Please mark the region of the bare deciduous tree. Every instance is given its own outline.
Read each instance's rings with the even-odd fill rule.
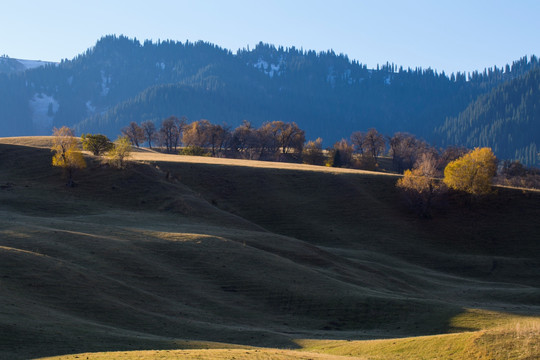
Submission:
[[[229,126],[215,125],[212,124],[209,130],[210,134],[209,135],[209,142],[212,152],[212,156],[221,156],[224,151],[228,147],[231,140],[231,134]]]
[[[407,169],[411,169],[420,158],[423,153],[429,152],[433,153],[434,151],[428,144],[421,140],[417,139],[414,135],[406,133],[399,132],[394,134],[390,139],[389,137],[390,152],[392,156],[393,165],[395,170],[400,173]]]
[[[152,147],[152,142],[156,140],[157,130],[155,125],[153,121],[149,120],[146,121],[144,121],[141,125],[141,129],[142,127],[145,137],[145,139],[151,149]]]
[[[355,152],[361,155],[363,154],[364,150],[364,145],[365,133],[358,131],[352,133],[350,138],[351,142],[354,147]]]
[[[241,125],[237,127],[234,131],[232,135],[231,144],[231,148],[236,152],[243,158],[252,159],[255,154],[255,149],[257,145],[257,131],[252,125],[249,121],[244,120]]]
[[[368,130],[364,137],[363,143],[363,151],[371,156],[375,161],[377,163],[379,155],[384,151],[386,144],[384,136],[377,131],[377,130],[373,128]]]
[[[145,141],[145,135],[144,131],[137,123],[132,121],[129,125],[121,129],[122,134],[123,134],[128,137],[132,144],[138,147],[139,147],[141,142]]]
[[[176,152],[186,123],[186,119],[184,117],[180,119],[174,116],[171,116],[163,121],[159,131],[159,135],[161,144],[165,146],[166,151],[170,153]]]

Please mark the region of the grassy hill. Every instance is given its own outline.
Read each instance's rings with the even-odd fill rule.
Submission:
[[[402,206],[393,176],[354,171],[317,171],[311,167],[286,168],[253,162],[253,166],[225,159],[181,161],[147,153],[123,171],[112,169],[88,156],[88,168],[75,174],[76,188],[65,188],[61,170],[50,166],[49,138],[1,138],[0,147],[0,358],[23,358],[112,351],[177,349],[159,356],[203,358],[329,358],[329,354],[362,358],[415,358],[462,354],[461,358],[481,358],[477,354],[493,354],[495,344],[509,355],[511,344],[520,344],[518,358],[534,358],[540,350],[531,340],[539,335],[540,295],[539,193],[501,189],[492,197],[465,207],[452,197],[432,221],[419,220]],[[128,352],[128,358],[151,358],[156,352]],[[90,358],[120,358],[120,353],[84,354]],[[385,346],[372,347],[375,338]]]

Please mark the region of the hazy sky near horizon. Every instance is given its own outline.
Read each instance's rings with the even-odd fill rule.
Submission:
[[[175,0],[107,0],[79,1],[73,0],[23,1],[10,1],[0,5],[0,53],[14,58],[55,61],[72,58],[93,46],[100,37],[110,34],[123,35],[138,39],[192,41],[204,40],[231,50],[254,46],[260,41],[278,46],[292,47],[321,51],[332,49],[371,67],[388,62],[407,67],[427,67],[447,72],[482,70],[493,65],[502,66],[526,55],[540,55],[540,0],[503,0],[412,0],[408,1],[390,0],[381,1],[343,0],[324,1],[316,0],[274,0],[258,1],[236,0]]]

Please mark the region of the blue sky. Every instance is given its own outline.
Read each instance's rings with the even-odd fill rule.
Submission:
[[[372,67],[387,61],[406,67],[428,67],[447,72],[480,70],[494,65],[502,66],[525,55],[540,54],[540,1],[534,0],[503,1],[499,0],[410,1],[318,0],[267,0],[263,1],[225,0],[174,1],[160,0],[145,1],[103,0],[84,1],[72,0],[56,0],[40,1],[29,0],[4,2],[0,6],[0,53],[16,58],[56,61],[66,58],[70,59],[94,45],[101,36],[109,34],[121,34],[139,39],[193,41],[204,40],[232,50],[254,45],[260,41],[273,44],[321,51],[330,49],[348,56]]]

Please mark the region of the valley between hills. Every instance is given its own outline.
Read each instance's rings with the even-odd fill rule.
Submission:
[[[540,357],[540,197],[540,192],[497,188],[496,193],[465,206],[454,197],[428,221],[407,211],[396,188],[397,175],[304,165],[167,155],[141,150],[124,170],[113,169],[90,155],[85,155],[88,167],[75,173],[76,188],[66,188],[61,169],[51,166],[50,137],[0,138],[0,358],[105,359],[535,359]]]

